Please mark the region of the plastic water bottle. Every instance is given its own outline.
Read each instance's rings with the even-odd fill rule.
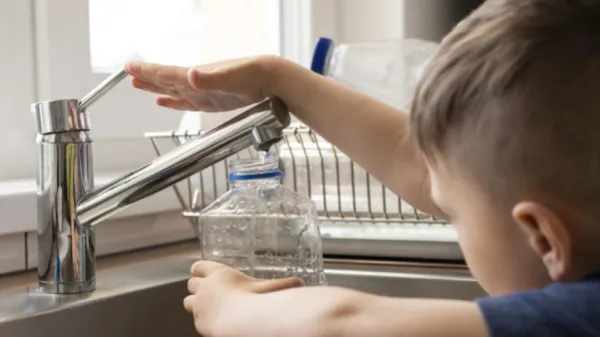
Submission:
[[[337,44],[329,38],[320,38],[316,45],[313,56],[311,69],[315,72],[329,77],[352,88],[403,110],[408,108],[419,80],[428,62],[438,50],[438,44],[418,39],[404,39],[373,42],[342,44]]]
[[[258,159],[242,159],[231,163],[229,172],[230,190],[202,211],[199,216],[203,259],[219,262],[240,270],[251,276],[261,279],[275,279],[291,277],[297,277],[303,280],[306,285],[326,285],[323,267],[322,243],[316,208],[313,201],[286,188],[280,184],[282,173],[278,167],[279,162],[274,154],[260,155]]]

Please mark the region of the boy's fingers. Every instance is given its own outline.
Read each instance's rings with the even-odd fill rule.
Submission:
[[[195,297],[192,295],[188,295],[190,296],[185,297],[183,303],[185,310],[191,313],[193,312],[193,304]]]
[[[177,94],[176,93],[166,88],[157,86],[156,84],[146,81],[138,77],[134,77],[131,79],[131,83],[133,87],[139,89],[159,94],[169,95],[173,96]]]
[[[148,81],[151,81],[156,78],[156,73],[159,66],[158,64],[149,63],[141,62],[128,62],[125,67],[126,72],[135,77],[138,77]]]
[[[226,266],[215,262],[209,261],[197,261],[192,265],[191,269],[191,273],[193,277],[198,277],[203,278],[211,275],[218,271],[229,268]]]
[[[148,82],[155,83],[173,84],[174,83],[187,83],[187,75],[188,67],[170,66],[151,63],[134,62],[126,63],[125,70],[131,75],[140,78]]]
[[[300,287],[304,286],[304,282],[298,278],[284,278],[286,279],[269,280],[261,281],[256,283],[252,286],[253,290],[257,293],[265,293],[274,292],[287,289]]]
[[[197,277],[193,277],[189,279],[187,285],[188,292],[191,294],[196,294],[196,293],[200,286],[202,282],[202,279]]]
[[[161,96],[157,98],[156,103],[161,106],[166,107],[177,110],[185,110],[194,111],[199,110],[191,104],[187,99],[181,98],[177,98],[166,96]]]
[[[170,84],[186,84],[188,83],[187,79],[188,67],[170,66],[162,65],[157,67],[155,78],[159,83]]]
[[[129,62],[125,64],[125,69],[127,73],[133,76],[135,76],[139,74],[141,70],[141,63],[139,62]]]

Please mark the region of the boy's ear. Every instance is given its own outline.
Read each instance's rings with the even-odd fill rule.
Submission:
[[[533,202],[519,202],[513,209],[512,215],[514,219],[525,232],[528,237],[530,245],[539,256],[543,262],[551,278],[556,281],[564,281],[572,267],[572,241],[571,234],[563,220],[553,212],[544,206]]]

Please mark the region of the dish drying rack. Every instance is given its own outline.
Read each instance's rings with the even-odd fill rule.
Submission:
[[[293,124],[283,131],[283,139],[271,150],[278,155],[283,176],[282,184],[291,189],[312,199],[316,205],[323,239],[324,253],[330,255],[447,260],[463,260],[454,229],[443,221],[416,209],[398,197],[338,149],[303,124]],[[172,187],[178,201],[182,208],[184,217],[188,218],[197,235],[199,226],[199,212],[229,189],[228,170],[230,161],[238,159],[256,158],[258,154],[253,148],[248,148],[207,168]],[[203,131],[197,132],[166,131],[145,133],[145,138],[149,139],[157,156],[201,135]]]

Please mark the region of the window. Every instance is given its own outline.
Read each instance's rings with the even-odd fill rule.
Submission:
[[[32,117],[29,112],[31,103],[35,100],[35,90],[33,64],[33,37],[31,23],[31,6],[29,1],[9,0],[1,0],[0,5],[0,75],[0,101],[2,105],[0,109],[0,156],[3,160],[0,170],[0,179],[17,179],[35,176],[35,128]]]
[[[135,52],[149,61],[173,64],[195,64],[219,59],[264,53],[279,53],[282,33],[280,0],[177,0],[165,1],[131,0],[64,0],[38,2],[36,9],[39,20],[36,24],[39,56],[38,60],[40,76],[40,99],[55,99],[59,97],[81,97],[106,77],[107,73],[121,65],[126,55]],[[143,132],[176,129],[182,113],[167,110],[154,104],[153,95],[133,89],[126,83],[121,83],[90,108],[94,146],[94,163],[97,173],[123,172],[144,164],[155,156],[148,141],[142,138]]]
[[[223,59],[261,54],[280,54],[280,20],[278,0],[179,0],[167,1],[129,0],[89,0],[91,59],[92,68],[96,71],[112,71],[117,68],[132,54],[152,62],[182,65],[190,65],[212,62]],[[143,8],[143,15],[136,15],[134,24],[130,13],[139,13],[139,8]]]
[[[80,98],[100,82],[133,51],[150,61],[184,65],[202,63],[226,58],[265,53],[280,54],[308,66],[314,41],[318,35],[331,35],[335,27],[333,0],[306,0],[298,1],[276,0],[60,0],[40,1],[2,0],[0,4],[0,44],[3,48],[0,58],[0,70],[3,75],[0,85],[0,99],[3,103],[0,127],[1,142],[11,146],[0,146],[0,157],[11,158],[0,165],[0,181],[10,179],[32,179],[35,175],[35,160],[34,125],[30,110],[30,104],[38,101],[65,98]],[[119,173],[144,164],[154,156],[151,146],[142,137],[144,132],[177,128],[182,113],[166,110],[155,105],[152,95],[132,89],[127,83],[122,83],[90,108],[93,129],[95,168],[98,173]],[[206,116],[213,125],[228,116]]]

